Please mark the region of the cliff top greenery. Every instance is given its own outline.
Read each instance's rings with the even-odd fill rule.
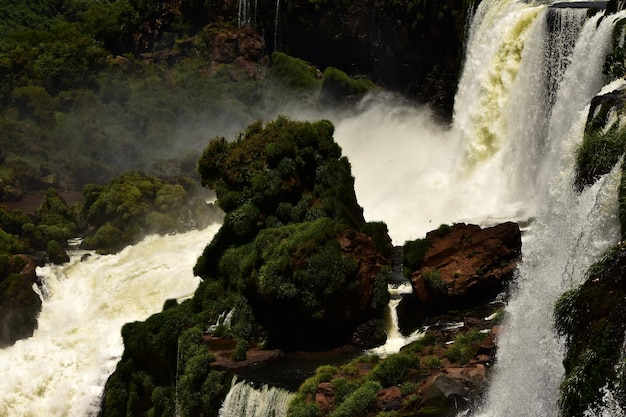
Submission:
[[[333,138],[334,127],[329,121],[299,122],[280,116],[274,122],[254,122],[232,142],[220,136],[211,141],[198,160],[198,168],[203,184],[215,190],[218,204],[225,212],[223,225],[199,259],[194,272],[203,279],[191,300],[178,304],[173,299],[167,302],[163,311],[145,321],[125,325],[122,331],[125,347],[124,356],[108,382],[103,405],[103,415],[117,415],[125,410],[140,414],[147,411],[156,415],[171,415],[175,395],[185,396],[183,415],[197,415],[202,411],[215,413],[227,386],[227,376],[208,367],[214,359],[203,343],[204,332],[229,310],[232,314],[229,325],[220,324],[212,331],[217,335],[239,339],[237,346],[247,346],[247,341],[285,348],[327,348],[345,343],[358,324],[378,316],[388,301],[387,283],[391,276],[388,260],[376,249],[391,246],[384,223],[365,223],[354,192],[350,165]],[[367,275],[359,271],[376,259]],[[350,245],[368,254],[363,260]],[[137,401],[137,396],[147,396],[151,399],[144,403]],[[354,242],[345,248],[340,239]],[[236,359],[246,358],[240,351]]]

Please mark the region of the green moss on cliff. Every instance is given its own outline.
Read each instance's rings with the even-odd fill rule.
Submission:
[[[108,186],[89,185],[84,188],[83,195],[85,200],[82,214],[89,224],[95,231],[85,238],[81,247],[88,249],[96,249],[102,252],[115,252],[130,244],[135,243],[147,234],[176,232],[186,229],[185,222],[189,221],[189,196],[181,185],[168,183],[163,180],[137,172],[129,172],[113,179]]]
[[[230,326],[219,325],[214,334],[240,339],[236,359],[244,358],[247,342],[263,339],[270,345],[313,349],[346,343],[356,326],[380,313],[389,298],[386,285],[392,273],[381,266],[388,260],[376,250],[390,241],[383,224],[372,224],[368,229],[378,242],[359,231],[365,224],[361,207],[357,205],[349,163],[332,137],[334,128],[329,121],[297,122],[281,117],[265,125],[260,122],[253,123],[233,143],[221,138],[211,141],[198,161],[198,170],[204,184],[216,190],[217,203],[226,213],[223,225],[198,260],[194,270],[203,279],[192,299],[179,305],[168,301],[167,309],[141,323],[128,323],[122,330],[125,346],[124,357],[107,384],[103,415],[152,413],[166,415],[174,409],[174,394],[180,400],[182,415],[215,415],[220,396],[225,395],[225,375],[210,369],[211,355],[201,342],[203,330],[217,322],[220,315],[230,311]],[[90,220],[123,235],[122,224],[115,219],[125,217],[126,223],[141,219],[147,207],[154,205],[168,210],[179,201],[180,191],[135,173],[107,187],[91,186],[85,191],[85,206]],[[160,199],[160,191],[167,187],[169,191]],[[173,392],[178,372],[178,392]],[[367,274],[360,271],[364,268],[371,268]]]
[[[623,318],[626,313],[626,307],[623,301],[626,296],[626,283],[622,271],[626,262],[626,253],[622,245],[608,251],[604,257],[590,268],[587,280],[579,289],[566,292],[557,303],[555,311],[555,318],[558,333],[565,337],[567,350],[564,362],[565,376],[561,386],[561,395],[560,404],[565,416],[584,416],[587,410],[601,406],[604,387],[618,394],[616,398],[625,406],[623,378],[619,367],[624,355],[623,349],[626,327]]]

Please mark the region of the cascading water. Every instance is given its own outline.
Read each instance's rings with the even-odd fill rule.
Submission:
[[[286,390],[281,388],[271,387],[264,384],[259,389],[244,380],[239,381],[234,377],[232,386],[219,412],[219,417],[286,417],[287,413],[288,405],[294,395]]]
[[[278,32],[279,34],[279,30],[280,8],[280,0],[276,0],[275,20],[274,21],[274,51],[278,51],[279,50],[279,46],[278,42],[279,38]]]
[[[217,231],[219,224],[203,230],[165,236],[151,236],[115,255],[102,256],[94,254],[81,262],[82,252],[73,253],[70,262],[61,266],[48,265],[38,269],[37,274],[42,278],[47,296],[44,300],[36,331],[33,337],[19,341],[13,346],[0,351],[3,375],[0,379],[0,417],[53,416],[84,417],[97,415],[105,382],[115,367],[124,350],[120,330],[125,323],[145,319],[152,314],[160,312],[166,299],[186,297],[194,291],[199,281],[192,271],[196,261],[206,244]]]
[[[256,23],[257,0],[252,1],[250,0],[239,0],[238,5],[238,27],[240,28],[246,25],[250,25],[254,26]]]
[[[573,191],[574,152],[581,139],[590,99],[602,89],[602,67],[615,21],[623,15],[603,17],[602,11],[589,19],[586,8],[577,3],[574,8],[509,0],[482,0],[469,30],[465,66],[456,97],[453,126],[449,129],[439,128],[424,110],[378,103],[365,108],[364,116],[338,122],[335,136],[352,162],[358,199],[364,206],[367,220],[384,219],[396,244],[422,236],[442,223],[466,221],[487,225],[501,219],[532,220],[523,242],[523,261],[519,267],[499,344],[498,359],[490,389],[483,405],[476,413],[482,416],[553,417],[558,415],[559,384],[563,376],[563,345],[554,334],[552,312],[557,298],[566,290],[580,284],[589,265],[618,240],[617,195],[620,173],[618,168],[579,195]],[[380,177],[385,179],[385,189],[372,192],[372,186]],[[377,155],[375,162],[364,155]]]
[[[468,34],[465,65],[455,102],[453,127],[441,127],[425,109],[399,103],[390,96],[368,96],[356,116],[335,120],[335,137],[352,165],[356,192],[367,220],[385,220],[395,245],[421,237],[441,224],[464,221],[488,225],[505,220],[533,221],[524,238],[523,255],[499,345],[497,366],[484,406],[476,412],[483,416],[557,416],[558,385],[562,376],[562,346],[552,331],[552,307],[559,294],[582,281],[585,267],[617,239],[616,190],[620,174],[616,170],[579,195],[572,191],[573,150],[581,138],[588,102],[602,88],[601,66],[615,18],[587,17],[585,8],[557,7],[512,0],[483,0],[474,15]],[[40,270],[49,291],[35,336],[0,352],[0,361],[7,366],[0,382],[0,415],[7,417],[53,415],[82,416],[96,414],[103,385],[123,350],[118,330],[125,322],[142,319],[160,310],[165,299],[192,292],[198,283],[191,273],[196,258],[218,227],[211,230],[150,239],[115,256],[94,256],[82,263],[75,255],[65,267],[48,266]],[[237,415],[262,415],[246,403],[264,403],[277,392],[267,386],[256,393],[246,382],[236,381],[220,415],[239,410]],[[251,21],[257,2],[239,1],[239,26]],[[280,2],[276,1],[274,50],[278,49]],[[165,262],[170,251],[175,255],[172,261]],[[281,403],[288,395],[281,391]]]
[[[391,286],[389,290],[391,297],[387,310],[386,325],[387,339],[385,344],[375,348],[371,349],[371,353],[378,355],[380,357],[385,357],[390,354],[398,352],[402,347],[424,336],[420,328],[406,337],[399,331],[397,308],[404,295],[412,293],[412,286],[409,282]]]

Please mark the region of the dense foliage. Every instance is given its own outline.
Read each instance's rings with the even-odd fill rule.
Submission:
[[[425,390],[421,392],[417,387],[434,375],[440,375],[442,366],[464,366],[478,354],[480,344],[486,335],[477,331],[460,332],[452,343],[433,332],[429,331],[419,339],[402,348],[399,352],[383,358],[376,355],[367,354],[360,356],[341,366],[320,366],[313,375],[302,383],[289,407],[288,417],[355,416],[386,416],[384,409],[391,409],[389,416],[412,415],[458,415],[459,406],[452,397],[444,399],[433,392]],[[383,389],[391,391],[399,387],[400,397],[394,399],[395,407],[381,399],[380,393]],[[324,393],[329,403],[314,400],[319,393]],[[320,384],[325,384],[323,389],[319,389]]]
[[[97,249],[104,252],[115,252],[130,244],[135,243],[148,234],[182,231],[190,227],[194,219],[189,216],[190,196],[181,184],[171,183],[137,172],[129,172],[113,179],[108,186],[89,184],[83,190],[84,201],[83,214],[90,227],[95,230],[82,242],[82,247],[88,249]]]
[[[196,266],[196,273],[201,276],[212,276],[217,272],[218,260],[228,247],[248,243],[263,229],[317,220],[326,217],[358,231],[365,223],[361,209],[356,202],[349,162],[341,154],[341,150],[332,137],[334,127],[329,121],[309,122],[297,122],[281,117],[263,127],[261,122],[253,123],[239,139],[231,143],[222,138],[214,139],[205,150],[198,162],[198,167],[203,183],[216,191],[218,204],[226,213],[223,228],[207,248]]]
[[[215,190],[218,205],[225,211],[223,225],[198,261],[195,271],[203,280],[191,300],[179,305],[168,301],[165,310],[142,323],[127,324],[122,330],[125,346],[124,357],[107,384],[103,415],[149,412],[169,416],[179,398],[183,415],[215,414],[216,397],[223,396],[228,377],[210,369],[211,353],[203,343],[203,333],[209,329],[213,334],[238,340],[230,359],[243,361],[251,344],[285,347],[325,348],[348,342],[349,334],[358,324],[381,313],[388,300],[387,281],[392,274],[383,265],[389,259],[377,253],[377,246],[390,253],[390,241],[385,224],[377,223],[367,227],[355,197],[349,163],[333,139],[334,126],[329,121],[299,122],[281,117],[265,125],[261,122],[252,123],[234,142],[218,137],[208,144],[197,164],[204,184]],[[115,215],[129,219],[141,218],[143,209],[149,205],[145,195],[152,195],[155,201],[176,202],[170,186],[166,198],[158,199],[158,185],[168,186],[133,173],[104,189],[99,186],[85,192],[85,206],[92,223],[109,224],[107,207],[115,208]],[[358,248],[369,251],[378,263],[369,275],[362,275],[363,260],[342,245],[342,239],[360,242]],[[228,325],[218,319],[229,311]],[[369,234],[359,233],[362,226]],[[126,196],[122,202],[116,196]]]
[[[626,311],[623,300],[626,295],[626,282],[622,273],[626,260],[624,244],[612,248],[596,263],[589,268],[586,282],[581,287],[565,292],[558,301],[555,307],[555,320],[557,332],[564,337],[567,349],[564,361],[565,376],[561,385],[561,395],[560,404],[564,414],[568,416],[582,416],[601,406],[606,390],[613,392],[619,407],[625,407],[626,379],[626,370],[624,366],[624,340],[626,328],[623,318]]]

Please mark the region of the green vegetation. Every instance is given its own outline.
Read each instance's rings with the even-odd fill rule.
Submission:
[[[423,278],[427,286],[430,290],[436,296],[443,296],[447,295],[447,288],[444,282],[441,277],[440,271],[435,268],[425,271],[423,274]]]
[[[273,52],[271,58],[271,65],[268,79],[285,88],[299,91],[303,93],[312,92],[316,90],[320,83],[317,74],[317,69],[309,63],[297,58],[292,57],[282,52]]]
[[[423,367],[427,369],[433,369],[433,370],[442,368],[443,366],[442,360],[433,355],[430,355],[423,358],[420,364]]]
[[[248,342],[244,339],[239,339],[233,352],[231,358],[236,361],[241,361],[246,360],[247,356],[247,351],[249,346]]]
[[[401,352],[390,355],[378,363],[372,371],[371,376],[374,380],[379,381],[385,388],[398,383],[405,374],[412,368],[418,368],[420,364],[419,358],[413,354],[405,352]]]
[[[193,306],[191,301],[187,301],[182,304],[171,307],[159,314],[154,315],[145,321],[126,324],[122,330],[125,346],[124,354],[115,371],[107,382],[106,394],[103,403],[103,415],[116,415],[121,410],[126,410],[134,416],[146,412],[150,415],[172,415],[167,413],[175,409],[175,400],[177,396],[183,405],[182,414],[189,417],[199,415],[201,410],[216,415],[230,383],[224,372],[210,370],[209,365],[215,358],[202,343],[203,332],[194,321],[198,318],[193,314]],[[149,410],[144,408],[145,404],[138,400],[146,396],[151,399]],[[178,390],[174,390],[178,376]]]
[[[452,226],[451,226],[447,224],[441,224],[434,232],[435,235],[439,237],[444,237],[449,234],[452,230]]]
[[[291,224],[312,221],[327,217],[347,226],[359,228],[364,224],[361,209],[356,202],[353,187],[353,179],[347,159],[341,157],[341,150],[332,138],[334,128],[330,122],[297,122],[281,117],[263,127],[260,122],[250,125],[243,136],[231,144],[222,138],[211,141],[198,162],[198,167],[203,183],[216,191],[219,206],[226,212],[224,227],[205,251],[196,268],[196,273],[201,276],[216,274],[218,261],[225,248],[234,244],[239,245],[249,242],[261,230],[270,227],[265,233],[292,233],[287,230],[270,231]]]
[[[89,249],[96,249],[101,252],[115,252],[130,244],[135,243],[149,233],[165,233],[186,230],[186,222],[190,221],[188,208],[190,204],[188,195],[182,185],[168,183],[155,177],[151,177],[139,172],[129,172],[113,179],[107,187],[91,184],[86,186],[83,191],[84,199],[83,214],[86,220],[96,231],[84,240],[82,247]]]
[[[378,391],[383,388],[379,381],[366,378],[343,377],[339,375],[347,375],[346,371],[361,364],[370,362],[377,359],[365,356],[356,359],[342,367],[322,366],[317,369],[315,374],[303,383],[290,404],[288,412],[289,417],[330,415],[331,416],[348,416],[363,415],[375,405]],[[333,408],[330,414],[324,414],[314,402],[309,401],[308,396],[312,394],[314,396],[318,385],[323,382],[332,382],[334,395]]]
[[[403,264],[405,269],[404,274],[405,276],[409,276],[415,271],[420,268],[424,257],[429,246],[429,241],[425,238],[405,242],[403,246]]]
[[[593,184],[600,176],[609,172],[615,166],[626,147],[626,132],[615,125],[610,127],[608,131],[603,131],[600,126],[594,126],[601,123],[592,121],[587,128],[581,144],[576,153],[576,163],[577,169],[576,186],[580,189],[587,185]],[[595,117],[599,120],[602,116],[608,117],[600,114]]]
[[[345,72],[333,67],[327,67],[323,74],[322,84],[320,94],[320,103],[324,105],[327,104],[333,105],[339,103],[347,98],[359,98],[371,91],[375,88],[375,84],[371,81],[367,79],[350,78]]]
[[[461,365],[467,364],[476,354],[482,341],[486,336],[486,334],[474,331],[459,334],[455,339],[454,343],[446,352],[446,356],[450,361],[455,362]]]
[[[624,401],[623,346],[626,329],[623,318],[626,311],[623,300],[626,295],[622,271],[626,260],[623,246],[617,246],[607,251],[603,257],[589,268],[587,279],[580,287],[566,292],[560,297],[555,306],[555,324],[557,333],[564,337],[567,349],[564,361],[565,376],[561,385],[560,406],[566,416],[585,416],[587,411],[601,405],[604,387],[616,393],[616,399],[624,406]]]
[[[350,417],[365,414],[376,402],[378,392],[381,388],[381,385],[375,381],[368,381],[348,395],[344,400],[334,411],[329,414],[330,417]]]
[[[122,330],[126,350],[118,368],[107,384],[104,415],[115,415],[122,410],[132,410],[134,414],[154,410],[171,410],[175,376],[178,371],[178,398],[186,400],[183,415],[197,415],[219,404],[217,399],[226,385],[223,375],[210,370],[211,355],[202,342],[202,329],[215,322],[222,313],[232,310],[230,326],[218,326],[214,334],[238,339],[231,359],[244,361],[251,341],[274,346],[289,344],[311,348],[320,341],[332,346],[346,342],[351,333],[344,330],[335,341],[328,337],[331,328],[350,329],[381,313],[388,300],[387,280],[391,277],[391,268],[378,266],[368,277],[359,275],[362,259],[342,245],[343,239],[356,242],[379,259],[379,265],[389,261],[376,251],[390,241],[384,224],[373,224],[367,227],[355,197],[349,163],[332,137],[334,128],[329,121],[299,122],[280,117],[264,125],[260,122],[252,123],[233,143],[219,137],[211,141],[198,161],[197,168],[203,184],[215,190],[218,204],[225,212],[223,225],[197,262],[194,271],[203,278],[192,299],[180,304],[168,302],[167,309],[143,322],[126,324]],[[145,228],[152,212],[165,216],[177,214],[185,197],[182,187],[131,171],[106,187],[93,185],[86,188],[84,208],[87,220],[106,236],[123,239],[130,234]],[[372,398],[373,384],[354,386],[346,383],[342,413],[349,412]],[[333,380],[336,371],[333,367],[320,368],[318,379]],[[302,404],[301,415],[316,412],[307,404]],[[152,399],[142,405],[135,405],[134,396]],[[363,299],[363,285],[367,285],[370,298]],[[359,232],[364,226],[371,236]]]

